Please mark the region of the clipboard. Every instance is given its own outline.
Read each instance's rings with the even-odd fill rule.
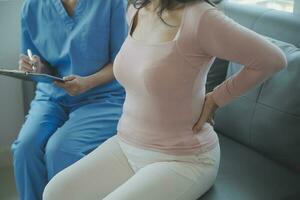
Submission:
[[[53,83],[54,81],[63,82],[65,81],[63,79],[59,77],[53,76],[46,74],[37,73],[18,71],[20,70],[14,70],[0,69],[0,75],[2,75],[19,79],[27,81],[39,82],[48,83]]]

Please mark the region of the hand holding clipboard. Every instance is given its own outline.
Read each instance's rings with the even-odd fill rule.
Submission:
[[[57,87],[64,89],[70,96],[75,96],[83,93],[92,88],[96,86],[95,84],[96,80],[95,81],[95,76],[88,77],[84,77],[76,75],[70,75],[63,78],[57,77],[52,75],[54,71],[45,63],[41,62],[38,56],[33,56],[30,50],[28,50],[28,56],[22,55],[19,65],[21,70],[14,70],[0,69],[0,75],[3,75],[20,79],[28,81],[40,82],[53,84]]]
[[[3,75],[27,81],[41,82],[46,83],[53,83],[56,81],[61,82],[65,82],[62,78],[54,76],[44,73],[37,73],[39,70],[40,72],[39,67],[32,54],[31,50],[28,49],[27,51],[29,59],[27,62],[25,58],[21,61],[20,66],[20,70],[8,70],[4,68],[0,69],[0,75]]]

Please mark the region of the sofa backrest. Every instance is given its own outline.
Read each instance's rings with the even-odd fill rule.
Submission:
[[[241,24],[263,35],[277,39],[278,40],[271,39],[271,41],[281,48],[286,54],[288,61],[288,67],[285,69],[275,74],[268,80],[226,106],[218,110],[215,117],[215,127],[216,131],[252,148],[268,157],[296,170],[300,170],[300,68],[300,36],[300,22],[299,17],[292,14],[267,9],[255,6],[244,6],[226,2],[221,4],[221,9],[230,17]],[[238,72],[242,66],[239,64],[229,62],[228,70],[219,59],[212,68],[208,76],[207,88],[213,88],[219,81],[221,76],[225,74],[227,78],[232,75]],[[218,81],[210,80],[214,77],[219,77]]]
[[[263,35],[288,43],[292,44],[300,48],[300,39],[299,35],[300,31],[300,15],[275,10],[253,5],[245,5],[227,2],[228,1],[224,1],[220,5],[221,10],[228,16],[244,26],[251,29],[256,32]]]

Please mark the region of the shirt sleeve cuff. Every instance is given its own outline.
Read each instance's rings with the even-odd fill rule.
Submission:
[[[232,79],[228,79],[214,89],[212,93],[212,96],[215,102],[219,107],[223,107],[229,103],[234,99],[234,96],[229,92],[228,85],[231,80]]]

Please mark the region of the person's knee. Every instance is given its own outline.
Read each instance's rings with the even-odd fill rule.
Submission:
[[[14,161],[18,162],[18,161],[22,160],[26,160],[30,162],[35,158],[41,156],[42,152],[41,145],[40,145],[35,141],[30,138],[24,138],[21,140],[17,139],[12,145],[11,148],[12,154],[13,152]]]
[[[79,147],[75,146],[71,140],[67,137],[61,135],[65,135],[67,134],[55,133],[48,141],[48,142],[45,148],[45,158],[46,162],[50,163],[54,162],[58,160],[62,161],[66,159],[68,160],[69,159],[73,157],[80,157],[80,151]]]
[[[68,184],[66,184],[62,181],[60,177],[54,177],[47,185],[44,190],[43,195],[43,200],[66,200],[70,199],[67,195],[70,191],[69,192]]]
[[[56,135],[56,133],[49,139],[49,140],[46,146],[45,151],[44,159],[48,170],[48,178],[50,179],[56,174],[60,171],[72,164],[81,158],[82,158],[82,156],[79,149],[74,145],[72,145],[72,141],[65,137]]]
[[[58,189],[54,188],[56,187],[49,184],[45,187],[43,194],[43,200],[59,200],[59,199],[57,195],[59,195],[59,194],[56,190]]]
[[[81,181],[74,174],[70,173],[69,168],[67,168],[53,177],[46,186],[43,192],[43,200],[67,200],[82,199],[84,198],[80,198],[80,193],[81,184],[77,181]],[[85,185],[85,187],[89,187],[87,186]]]

